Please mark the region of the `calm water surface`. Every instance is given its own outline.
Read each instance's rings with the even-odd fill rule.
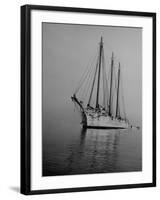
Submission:
[[[142,171],[142,139],[141,130],[134,129],[122,130],[117,130],[87,129],[85,130],[80,127],[79,123],[73,120],[73,123],[63,122],[64,123],[55,120],[43,129],[43,161],[42,165],[43,169],[43,176],[64,175],[80,174],[97,173],[125,172],[136,171]]]

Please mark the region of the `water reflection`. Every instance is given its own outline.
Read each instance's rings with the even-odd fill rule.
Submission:
[[[78,174],[85,173],[95,173],[110,172],[114,172],[125,171],[125,169],[121,169],[121,166],[119,166],[119,161],[121,154],[121,152],[119,152],[119,149],[121,134],[123,134],[127,135],[129,130],[111,130],[81,129],[80,135],[79,136],[79,140],[78,140],[74,143],[70,144],[68,148],[69,152],[69,154],[67,160],[68,165],[67,166],[67,171],[69,174],[73,174],[78,173]],[[128,168],[126,171],[132,170]],[[134,171],[134,166],[133,169]]]
[[[63,148],[61,145],[61,149],[55,151],[55,146],[51,147],[50,151],[52,154],[46,154],[46,159],[43,166],[44,168],[43,175],[68,175],[77,174],[100,173],[122,172],[133,171],[139,171],[142,169],[141,148],[141,134],[138,130],[134,131],[132,129],[124,130],[113,130],[91,129],[81,129],[78,134],[74,135],[69,141],[63,141]],[[47,167],[47,162],[49,164]]]

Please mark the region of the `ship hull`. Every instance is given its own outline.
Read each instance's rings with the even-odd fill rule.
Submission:
[[[86,120],[87,120],[84,124],[83,122],[83,127],[89,128],[102,129],[126,129],[130,127],[129,123],[127,123],[127,122],[123,120],[119,120],[115,118],[112,118],[108,116],[98,116],[94,117],[86,114]]]

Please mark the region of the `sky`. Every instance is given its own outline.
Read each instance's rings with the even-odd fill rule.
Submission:
[[[142,105],[142,29],[140,28],[119,27],[103,26],[77,25],[73,24],[65,24],[43,23],[42,29],[43,33],[43,47],[42,51],[43,63],[43,85],[42,89],[43,95],[43,119],[46,120],[51,118],[58,122],[60,120],[65,121],[68,117],[72,117],[73,109],[73,104],[70,99],[88,63],[96,52],[101,36],[103,36],[104,48],[106,63],[107,65],[109,63],[112,52],[114,52],[115,60],[120,61],[121,65],[123,80],[123,87],[125,102],[125,108],[128,119],[137,125],[141,125]]]

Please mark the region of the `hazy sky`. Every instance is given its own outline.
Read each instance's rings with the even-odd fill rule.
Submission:
[[[115,27],[79,25],[61,24],[47,23],[43,23],[43,119],[47,119],[51,117],[55,121],[61,118],[65,122],[66,117],[72,115],[73,105],[70,98],[80,79],[89,61],[95,53],[101,36],[103,36],[105,56],[106,60],[106,63],[110,61],[111,52],[114,51],[115,59],[120,60],[123,74],[123,83],[126,111],[129,120],[141,124],[142,97],[141,99],[142,93],[142,28]]]

